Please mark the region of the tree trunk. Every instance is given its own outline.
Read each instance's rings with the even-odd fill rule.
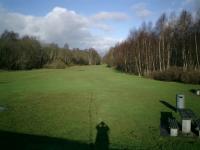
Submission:
[[[167,69],[171,68],[170,67],[170,55],[171,57],[170,52],[170,44],[168,44],[167,51]]]
[[[195,44],[196,56],[197,66],[194,68],[198,69],[199,67],[199,61],[198,48],[196,37],[196,32],[195,35]]]
[[[160,71],[162,71],[162,67],[161,54],[160,41],[160,37],[159,39],[159,65]]]

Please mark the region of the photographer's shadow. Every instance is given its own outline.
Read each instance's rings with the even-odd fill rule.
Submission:
[[[108,126],[109,125],[106,125],[103,121],[101,122],[96,126],[97,132],[95,143],[95,149],[98,150],[108,150],[109,148],[109,130],[110,130]]]

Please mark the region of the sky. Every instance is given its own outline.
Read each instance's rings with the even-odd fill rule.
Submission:
[[[22,36],[27,35],[35,36],[40,40],[47,43],[56,43],[62,47],[66,42],[72,48],[78,48],[83,49],[92,47],[96,49],[101,53],[105,53],[109,48],[117,43],[126,39],[131,29],[137,29],[144,21],[149,22],[150,21],[154,23],[163,12],[169,13],[172,12],[180,13],[181,10],[185,9],[193,12],[200,4],[200,0],[0,0],[0,34],[4,32],[4,30],[11,30],[17,32]]]

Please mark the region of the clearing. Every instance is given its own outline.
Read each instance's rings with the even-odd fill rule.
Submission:
[[[185,95],[186,107],[191,109],[198,115],[200,115],[200,98],[191,92],[192,89],[199,89],[200,85],[194,85],[171,82],[164,82],[147,79],[119,72],[104,65],[98,66],[76,66],[64,69],[43,69],[27,71],[0,71],[0,106],[7,109],[4,111],[0,111],[0,135],[16,135],[19,143],[21,137],[26,136],[33,136],[32,139],[43,138],[54,138],[57,140],[53,146],[58,149],[60,148],[59,139],[63,142],[76,143],[76,141],[82,143],[82,145],[89,143],[94,142],[96,137],[96,125],[102,121],[106,123],[110,130],[109,135],[110,147],[120,149],[136,149],[159,149],[163,148],[170,149],[175,146],[178,149],[190,148],[197,149],[200,147],[200,139],[196,138],[164,137],[160,137],[160,122],[161,112],[172,112],[178,119],[178,115],[170,107],[159,101],[164,101],[175,107],[175,98],[177,93],[182,93]],[[47,144],[41,145],[42,149],[49,148]]]

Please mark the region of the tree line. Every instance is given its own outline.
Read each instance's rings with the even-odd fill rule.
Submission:
[[[175,13],[168,15],[164,13],[158,19],[155,24],[150,23],[144,23],[137,29],[131,30],[129,35],[125,41],[118,43],[113,47],[111,47],[107,54],[104,56],[103,60],[110,66],[116,67],[118,69],[125,72],[132,73],[143,76],[146,75],[150,75],[154,72],[165,72],[171,68],[180,68],[184,71],[195,70],[200,70],[200,10],[192,14],[189,11],[183,10],[177,17]]]
[[[53,43],[48,44],[44,43],[42,43],[34,37],[28,36],[27,35],[22,37],[19,36],[19,34],[12,31],[5,31],[1,34],[0,39],[0,69],[15,70],[31,69],[35,68],[50,67],[62,66],[69,65],[97,65],[101,63],[101,58],[100,56],[95,49],[91,48],[83,50],[77,49],[79,48],[71,49],[69,48],[68,44],[65,44],[64,47],[60,48],[57,44]],[[54,64],[55,66],[51,65]]]

